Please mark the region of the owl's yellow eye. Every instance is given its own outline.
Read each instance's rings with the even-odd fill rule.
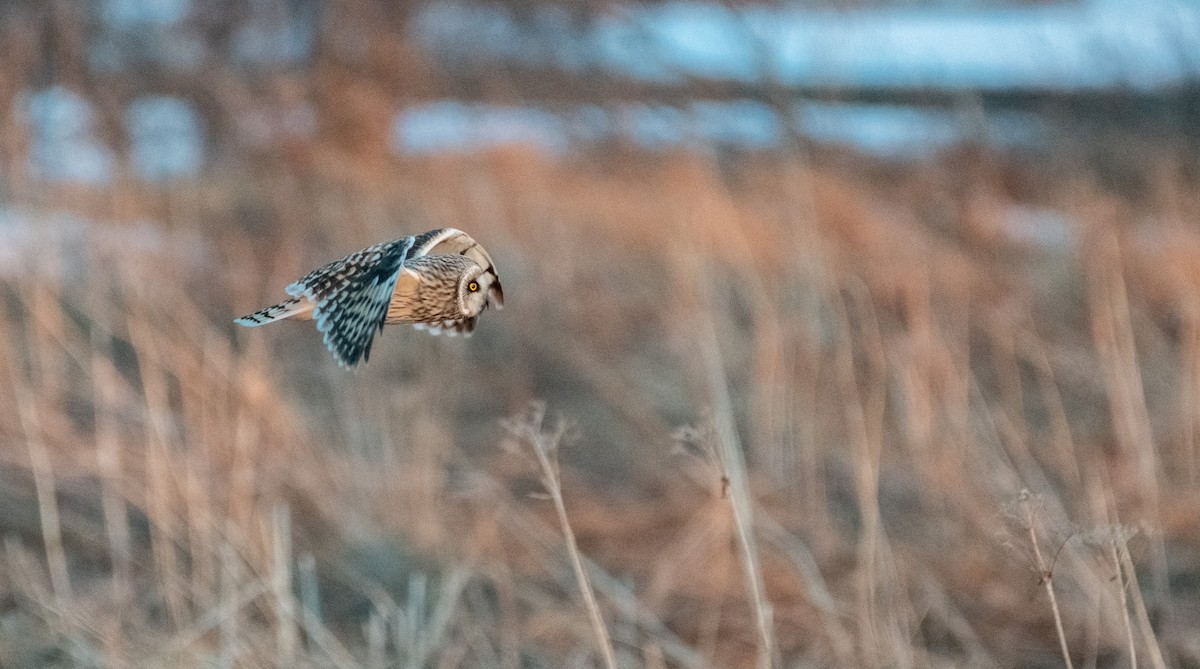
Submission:
[[[477,292],[479,288],[479,286],[477,282],[473,281],[468,284],[468,287],[469,291],[473,292]]]

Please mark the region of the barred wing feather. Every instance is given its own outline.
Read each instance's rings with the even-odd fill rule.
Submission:
[[[323,335],[323,341],[342,367],[353,367],[360,361],[368,361],[374,337],[381,330],[400,272],[411,251],[413,238],[408,237],[396,241],[374,246],[315,271],[288,287],[289,294],[304,295],[316,303],[313,314],[318,329]]]

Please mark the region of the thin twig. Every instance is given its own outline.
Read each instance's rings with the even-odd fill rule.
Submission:
[[[542,473],[542,481],[554,504],[567,547],[577,584],[585,603],[597,641],[607,669],[616,669],[616,663],[609,634],[583,563],[566,511],[561,491],[561,481],[557,458],[557,447],[565,433],[565,428],[560,425],[552,434],[542,430],[545,410],[544,405],[539,404],[534,406],[531,419],[524,431],[524,435],[531,445]]]
[[[296,608],[291,589],[291,530],[290,509],[285,505],[278,505],[273,509],[271,520],[272,524],[273,570],[271,585],[275,612],[276,656],[278,666],[289,666],[295,662],[298,638]]]
[[[1137,655],[1132,624],[1129,613],[1129,607],[1126,589],[1126,582],[1123,575],[1123,565],[1117,550],[1117,541],[1123,539],[1115,532],[1108,543],[1109,555],[1116,570],[1116,576],[1123,623],[1126,631],[1126,639],[1130,655],[1130,669],[1137,669]]]
[[[734,423],[733,407],[715,325],[712,318],[711,301],[706,284],[700,283],[705,288],[703,297],[706,307],[699,311],[708,316],[700,323],[698,344],[708,373],[708,379],[714,406],[714,418],[717,430],[719,451],[729,489],[728,494],[743,565],[752,601],[760,645],[757,666],[761,669],[769,669],[774,665],[775,651],[773,636],[773,609],[766,595],[756,541],[754,534],[753,502],[750,491],[743,448]]]
[[[1041,551],[1037,536],[1035,524],[1035,514],[1032,507],[1031,496],[1028,490],[1022,490],[1019,499],[1025,511],[1027,530],[1029,534],[1041,583],[1047,591],[1054,619],[1062,655],[1067,669],[1073,669],[1073,665],[1071,660],[1055,592],[1053,586],[1053,570],[1048,568]]]
[[[1166,669],[1167,666],[1153,629],[1138,582],[1138,578],[1126,543],[1122,542],[1119,547],[1125,575],[1128,580],[1134,611],[1143,634],[1144,639],[1150,664],[1156,669]]]

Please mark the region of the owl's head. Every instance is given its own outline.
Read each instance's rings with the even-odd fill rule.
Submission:
[[[494,272],[489,269],[485,269],[475,262],[470,260],[470,264],[460,276],[458,287],[458,296],[460,308],[464,317],[469,318],[476,316],[486,309],[493,300],[498,308],[501,304],[503,299],[498,280]]]

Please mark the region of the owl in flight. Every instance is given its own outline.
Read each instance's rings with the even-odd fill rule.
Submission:
[[[315,320],[327,346],[341,367],[353,367],[368,360],[374,336],[387,324],[409,324],[436,334],[471,334],[479,314],[492,304],[498,309],[503,306],[503,291],[493,262],[486,250],[468,235],[454,228],[444,228],[377,244],[316,269],[285,289],[290,298],[234,321],[249,328],[284,319]]]

